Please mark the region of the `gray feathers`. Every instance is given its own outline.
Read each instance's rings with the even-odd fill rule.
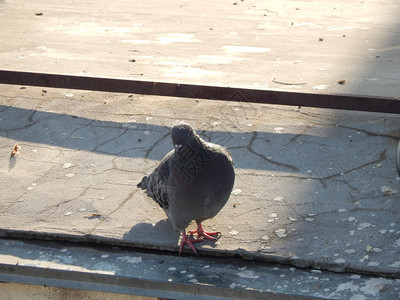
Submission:
[[[178,124],[171,129],[171,137],[175,149],[168,153],[153,172],[149,176],[145,176],[137,186],[145,190],[148,196],[154,199],[165,211],[176,230],[184,230],[193,219],[200,222],[213,217],[220,211],[227,201],[232,190],[235,176],[231,154],[222,146],[206,142],[200,138],[188,124]]]
[[[137,187],[146,190],[147,195],[157,202],[163,210],[168,209],[169,200],[168,200],[171,195],[169,195],[170,190],[168,186],[168,180],[170,173],[169,160],[174,151],[171,151],[165,156],[158,166],[153,172],[150,176],[145,176],[140,183],[137,184]]]

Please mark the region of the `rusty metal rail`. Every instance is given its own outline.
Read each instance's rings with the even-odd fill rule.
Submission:
[[[213,86],[186,84],[134,80],[78,76],[12,71],[0,70],[0,83],[5,84],[35,86],[84,90],[127,93],[188,98],[258,103],[313,107],[335,109],[391,113],[400,114],[400,98],[395,98],[362,96],[333,94],[321,94],[268,90]]]

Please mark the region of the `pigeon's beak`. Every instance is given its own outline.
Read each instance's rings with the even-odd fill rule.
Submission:
[[[174,145],[175,151],[176,154],[182,146],[181,144],[176,144]]]

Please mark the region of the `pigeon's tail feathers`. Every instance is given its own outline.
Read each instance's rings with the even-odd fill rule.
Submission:
[[[144,176],[141,181],[141,183],[140,181],[137,185],[137,187],[142,189],[145,190],[147,189],[148,177],[149,176]]]

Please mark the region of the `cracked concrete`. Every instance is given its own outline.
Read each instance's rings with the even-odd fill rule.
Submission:
[[[159,206],[135,187],[144,174],[149,174],[162,158],[172,147],[169,135],[170,128],[179,120],[189,121],[203,138],[226,146],[234,156],[237,178],[231,198],[218,216],[205,222],[204,227],[223,232],[217,243],[205,242],[197,245],[201,254],[224,256],[239,255],[246,258],[337,271],[348,271],[399,277],[400,271],[400,218],[398,200],[399,181],[397,177],[395,159],[400,126],[396,115],[262,105],[239,102],[230,103],[214,101],[152,97],[148,96],[48,89],[43,93],[41,88],[10,86],[2,85],[0,89],[0,178],[2,194],[0,206],[0,233],[5,236],[92,241],[147,248],[177,251],[179,238]],[[10,152],[15,143],[22,147],[16,157],[10,158]]]
[[[257,261],[280,262],[289,266],[387,276],[400,278],[400,233],[399,182],[395,161],[400,125],[398,115],[367,113],[249,104],[239,94],[232,103],[201,100],[0,85],[0,236],[87,241],[177,252],[179,235],[174,232],[163,211],[135,187],[142,177],[152,171],[159,161],[172,147],[169,135],[170,128],[179,120],[189,121],[204,139],[226,146],[233,154],[237,177],[231,198],[218,216],[205,222],[204,227],[223,232],[217,244],[206,242],[196,245],[201,255],[238,256]],[[398,33],[400,5],[396,0],[381,1],[268,1],[250,0],[219,3],[208,1],[149,1],[145,2],[92,0],[75,2],[13,0],[0,3],[0,69],[79,75],[268,89],[284,89],[297,92],[332,93],[398,97],[399,85]],[[338,287],[339,294],[323,293],[325,297],[346,297],[358,288],[350,282]],[[364,298],[379,298],[381,285],[377,283],[373,293]],[[11,159],[10,152],[16,143],[21,147],[18,155]],[[394,279],[388,299],[399,292]],[[279,288],[280,277],[274,280]]]

